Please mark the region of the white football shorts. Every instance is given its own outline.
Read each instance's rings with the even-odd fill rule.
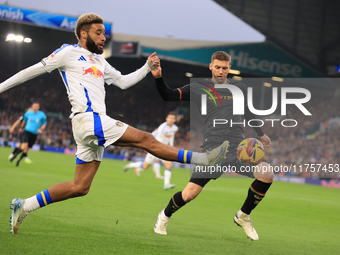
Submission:
[[[73,135],[77,145],[77,150],[76,155],[77,157],[76,164],[90,162],[94,160],[98,161],[102,161],[104,149],[118,140],[125,132],[128,126],[128,125],[120,121],[113,119],[106,115],[99,115],[98,113],[90,112],[80,113],[73,117],[72,122]]]

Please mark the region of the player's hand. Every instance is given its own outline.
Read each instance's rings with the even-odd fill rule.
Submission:
[[[260,137],[259,136],[260,140],[264,146],[265,150],[266,150],[272,145],[271,140],[268,136],[264,134],[264,135]]]
[[[41,128],[36,131],[40,134],[42,134],[42,132],[43,132]]]
[[[23,131],[23,129],[21,128],[19,128],[19,133],[22,133]]]
[[[161,67],[158,67],[158,68],[151,71],[152,75],[156,78],[158,78],[162,77],[162,71]]]
[[[147,62],[151,70],[157,69],[160,65],[160,61],[158,57],[156,56],[156,52],[155,52],[151,54],[148,58]]]

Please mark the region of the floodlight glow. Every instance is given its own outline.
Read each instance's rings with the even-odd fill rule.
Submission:
[[[29,43],[33,41],[32,40],[31,38],[25,38],[24,41],[25,43]]]
[[[273,77],[271,78],[273,81],[282,82],[285,80],[283,78],[279,77]]]
[[[16,36],[13,34],[8,34],[6,40],[7,41],[9,41],[14,40]]]
[[[239,72],[241,71],[237,70],[230,69],[229,72],[231,74],[239,75],[241,73]]]
[[[235,75],[234,77],[233,75],[233,79],[240,81],[243,79],[242,77],[238,76]]]
[[[193,77],[193,74],[189,72],[186,72],[185,75],[186,76],[190,78]]]
[[[24,38],[24,37],[20,35],[16,35],[18,36],[15,36],[15,41],[20,42],[22,42]]]

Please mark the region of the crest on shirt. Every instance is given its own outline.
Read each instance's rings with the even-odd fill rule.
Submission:
[[[123,126],[123,123],[119,121],[116,121],[116,126],[121,127]]]
[[[98,63],[102,65],[102,64],[99,58],[95,58],[95,59]]]

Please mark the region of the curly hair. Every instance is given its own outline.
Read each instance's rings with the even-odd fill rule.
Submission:
[[[87,13],[89,14],[84,14],[79,17],[77,21],[75,32],[75,34],[78,40],[79,40],[81,36],[80,35],[81,30],[88,32],[91,26],[91,24],[96,23],[104,24],[102,17],[101,16],[94,13]]]

